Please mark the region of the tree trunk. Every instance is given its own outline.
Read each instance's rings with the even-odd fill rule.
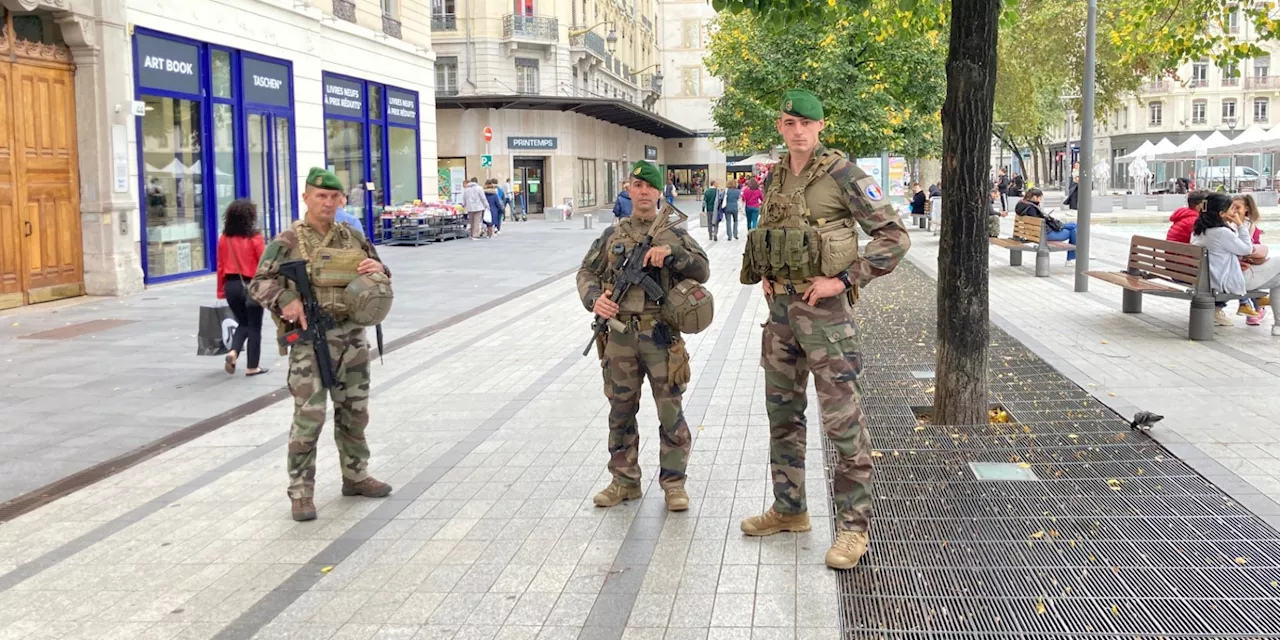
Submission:
[[[1020,152],[1018,142],[1016,137],[1003,135],[998,130],[995,135],[1010,153],[1014,162],[1016,162],[1017,167],[1017,171],[1025,177],[1027,175]]]
[[[975,425],[988,423],[987,359],[989,339],[988,291],[987,184],[990,168],[990,150],[996,77],[1000,0],[952,0],[947,68],[947,90],[941,118],[943,129],[942,178],[944,186],[937,281],[938,333],[934,424]]]

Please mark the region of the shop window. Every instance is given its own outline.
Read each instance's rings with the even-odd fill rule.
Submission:
[[[592,159],[579,159],[579,175],[578,188],[576,196],[576,207],[593,207],[597,205],[596,161]]]
[[[143,169],[146,180],[145,205],[148,275],[154,277],[206,270],[205,251],[206,226],[205,205],[202,196],[203,171],[201,165],[203,135],[201,137],[202,106],[199,101],[175,98],[144,96],[145,112],[142,118]]]
[[[236,197],[236,157],[234,104],[214,103],[213,108],[213,131],[212,142],[215,173],[214,177],[216,210],[218,215],[217,229],[222,229],[226,208]]]
[[[214,50],[211,54],[211,60],[212,90],[215,98],[232,98],[233,85],[232,74],[231,52],[223,50]]]
[[[618,161],[605,161],[605,174],[604,193],[607,203],[612,203],[616,201],[617,195],[621,189],[620,166]]]
[[[416,93],[357,79],[325,73],[323,79],[327,163],[349,189],[347,211],[364,220],[368,229],[377,229],[376,220],[384,207],[411,202],[421,197],[418,107],[418,97]]]
[[[440,199],[456,203],[461,202],[461,195],[466,181],[466,163],[464,158],[439,158],[438,163],[438,195]]]

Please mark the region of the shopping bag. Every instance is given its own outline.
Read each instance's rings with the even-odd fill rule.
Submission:
[[[229,307],[225,306],[201,306],[199,316],[197,356],[216,356],[228,353],[235,331],[238,325]]]
[[[492,215],[492,209],[486,209],[483,213],[483,218],[482,220],[485,225],[493,224]]]

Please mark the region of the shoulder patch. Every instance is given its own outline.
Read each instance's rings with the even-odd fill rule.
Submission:
[[[285,249],[290,250],[294,249],[298,243],[298,239],[296,231],[291,228],[280,232],[271,243],[280,243]]]
[[[863,188],[864,193],[866,194],[868,198],[874,201],[879,201],[883,199],[883,194],[879,186],[872,182],[870,184],[866,184]]]

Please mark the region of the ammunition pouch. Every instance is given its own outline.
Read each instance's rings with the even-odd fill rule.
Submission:
[[[749,231],[740,280],[743,284],[756,284],[762,279],[801,281],[823,274],[821,257],[822,238],[814,228],[806,225],[769,228],[759,228]],[[856,254],[856,238],[854,242]]]
[[[671,341],[668,351],[668,382],[684,389],[691,379],[690,358],[683,339],[676,334]]]
[[[821,275],[832,278],[846,270],[858,260],[858,250],[857,233],[850,218],[844,218],[818,227],[817,232],[820,237],[820,246],[819,250]]]

